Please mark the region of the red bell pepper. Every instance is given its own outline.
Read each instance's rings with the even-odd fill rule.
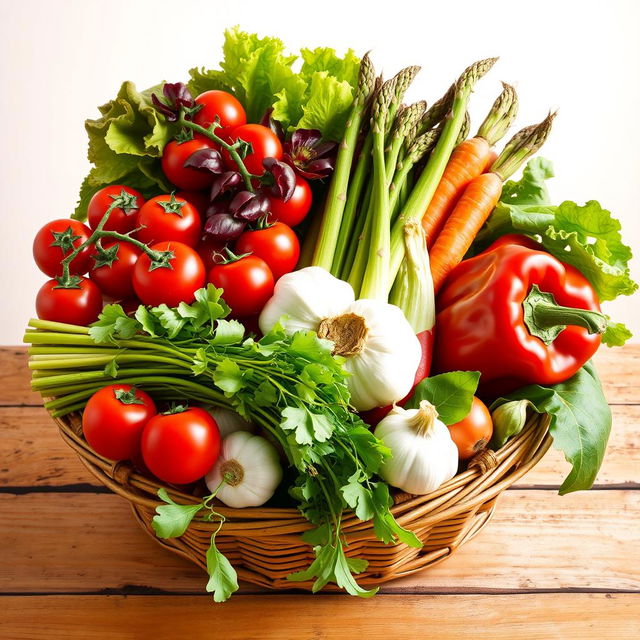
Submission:
[[[606,328],[606,317],[600,311],[598,299],[591,285],[577,269],[538,249],[531,239],[520,236],[508,236],[500,239],[484,252],[459,264],[450,274],[437,300],[437,325],[438,338],[435,344],[434,366],[437,371],[476,370],[481,372],[479,393],[487,398],[507,393],[527,384],[549,385],[564,381],[577,372],[593,355],[601,343],[601,334]]]

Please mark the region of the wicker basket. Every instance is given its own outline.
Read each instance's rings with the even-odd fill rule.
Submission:
[[[370,522],[362,522],[351,514],[345,514],[342,527],[348,542],[347,555],[369,560],[368,570],[358,576],[358,582],[364,586],[375,585],[414,573],[446,559],[462,544],[476,535],[490,519],[500,494],[521,477],[541,459],[551,444],[547,417],[535,415],[520,433],[497,452],[486,450],[474,458],[467,469],[428,495],[416,496],[396,492],[392,512],[401,525],[413,531],[424,543],[424,548],[416,549],[403,544],[385,545],[376,539]],[[252,508],[238,509],[216,507],[227,519],[216,539],[219,550],[228,557],[242,580],[273,589],[311,588],[311,583],[293,583],[285,578],[289,573],[307,568],[314,556],[312,548],[299,537],[312,526],[294,508]],[[181,538],[158,540],[150,526],[158,501],[156,493],[161,486],[154,480],[136,473],[130,463],[114,463],[96,454],[83,439],[80,414],[72,414],[62,419],[56,419],[63,438],[76,452],[89,471],[104,485],[129,501],[138,522],[156,542],[206,569],[205,553],[216,524],[195,519]],[[169,495],[179,503],[197,503],[197,498],[168,488]]]

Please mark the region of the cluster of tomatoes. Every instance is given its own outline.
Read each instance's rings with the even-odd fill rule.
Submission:
[[[176,306],[181,302],[193,302],[195,291],[208,283],[223,289],[225,300],[236,318],[249,318],[259,313],[272,294],[276,280],[296,267],[300,251],[299,241],[292,228],[305,218],[311,207],[312,197],[309,185],[301,175],[295,175],[295,186],[285,199],[269,194],[264,214],[245,225],[239,236],[229,239],[207,233],[207,217],[210,213],[212,183],[217,177],[206,169],[192,166],[186,161],[198,150],[216,146],[212,140],[196,134],[192,139],[170,141],[165,147],[161,161],[164,173],[177,190],[145,200],[141,193],[126,185],[111,185],[98,190],[89,203],[86,224],[70,219],[55,220],[43,226],[34,239],[33,252],[36,265],[51,278],[38,292],[35,308],[40,319],[86,325],[96,320],[105,302],[120,302],[126,310],[136,309],[139,304]],[[278,137],[266,126],[246,123],[245,111],[235,97],[222,91],[209,91],[195,99],[200,108],[193,116],[196,123],[206,128],[217,122],[216,135],[231,142],[240,139],[245,143],[244,165],[258,183],[265,174],[265,158],[282,158],[282,146]],[[83,247],[68,265],[71,278],[63,279],[62,260],[90,239],[93,233],[95,240]],[[228,168],[234,168],[234,161],[224,147],[219,152]],[[162,252],[170,258],[160,265],[153,259],[153,252]],[[108,219],[100,227],[98,237],[94,233],[110,208]]]
[[[98,454],[112,460],[131,460],[138,468],[147,469],[163,482],[180,485],[189,484],[205,476],[214,465],[220,453],[221,439],[218,426],[214,418],[202,408],[177,406],[164,413],[158,413],[153,399],[143,391],[126,384],[114,384],[102,388],[90,398],[83,412],[82,423],[85,439]]]

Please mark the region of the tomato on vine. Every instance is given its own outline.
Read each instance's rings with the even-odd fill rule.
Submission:
[[[217,121],[221,127],[216,128],[215,134],[225,139],[225,135],[228,130],[246,123],[246,114],[240,102],[231,94],[227,92],[219,90],[211,90],[202,93],[195,98],[195,104],[202,106],[195,114],[193,121],[197,124],[207,129]]]
[[[192,139],[184,141],[173,140],[164,147],[161,162],[162,170],[169,181],[180,189],[195,190],[203,189],[211,185],[214,175],[207,170],[183,165],[194,152],[206,149],[215,149],[215,143],[202,135],[196,134]]]
[[[187,408],[180,406],[166,413],[154,416],[146,425],[142,434],[141,447],[143,460],[150,471],[164,482],[175,484],[188,484],[205,476],[215,463],[220,453],[220,433],[216,422],[212,416],[203,409],[195,407]]]
[[[194,292],[205,284],[206,273],[201,259],[195,250],[185,244],[174,241],[167,241],[154,244],[150,247],[151,251],[157,253],[157,258],[153,259],[145,253],[140,256],[135,265],[133,275],[133,285],[136,295],[144,305],[157,306],[163,303],[171,307],[179,306],[180,301],[190,303],[195,299]]]
[[[238,239],[235,247],[238,254],[253,254],[266,262],[272,272],[274,281],[278,280],[281,276],[294,270],[298,261],[300,253],[300,245],[297,237],[290,227],[280,222],[276,222],[263,228],[243,232]]]
[[[146,244],[171,240],[183,243],[194,248],[200,239],[202,228],[200,217],[195,207],[186,200],[181,198],[176,198],[174,194],[157,196],[147,201],[138,213],[137,224],[140,229],[137,233],[137,238]]]
[[[307,181],[301,176],[297,174],[295,188],[292,197],[286,201],[271,195],[269,197],[270,204],[269,211],[269,221],[279,221],[284,223],[291,227],[294,227],[303,221],[309,212],[312,204],[312,194],[311,189]]]
[[[235,316],[240,317],[250,316],[260,312],[273,293],[274,287],[274,278],[270,268],[264,260],[253,255],[236,256],[227,250],[229,261],[223,264],[215,265],[210,269],[207,280],[215,286],[224,290],[223,297]]]
[[[62,275],[61,261],[75,249],[89,239],[91,231],[88,227],[79,221],[68,219],[57,219],[46,224],[39,230],[34,239],[33,246],[33,257],[39,269],[49,277],[53,277]],[[90,265],[91,247],[87,246],[69,263],[70,274],[81,275],[87,272]]]
[[[72,276],[70,286],[62,286],[57,279],[51,279],[44,283],[38,292],[36,298],[36,311],[39,319],[77,325],[87,326],[97,320],[102,308],[102,296],[100,290],[95,283],[88,279],[77,276]]]
[[[135,228],[136,216],[145,201],[141,193],[130,187],[122,185],[113,185],[102,188],[94,194],[89,203],[87,211],[87,220],[91,229],[96,229],[106,212],[113,204],[115,199],[119,199],[123,204],[111,210],[109,217],[103,228],[108,231],[115,231],[121,233],[127,233]]]
[[[135,295],[132,279],[135,265],[142,251],[137,247],[127,242],[113,242],[104,243],[102,251],[98,250],[91,256],[94,264],[89,273],[90,279],[99,287],[103,294],[117,300],[126,299]]]
[[[257,124],[246,124],[234,128],[229,135],[229,142],[233,144],[240,139],[246,143],[244,152],[241,147],[238,151],[248,172],[257,175],[262,175],[265,170],[263,164],[264,158],[274,158],[278,160],[282,157],[283,150],[279,138],[267,127]],[[236,169],[237,165],[227,150],[223,147],[221,151],[222,157],[227,167]]]
[[[156,413],[155,403],[149,395],[141,390],[126,384],[113,384],[102,388],[91,396],[84,409],[82,417],[83,434],[91,447],[100,455],[111,460],[133,460],[139,455],[142,432],[147,423]]]

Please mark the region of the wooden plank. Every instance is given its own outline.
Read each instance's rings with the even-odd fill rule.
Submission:
[[[467,597],[445,596],[398,597],[382,596],[367,600],[336,596],[238,596],[221,605],[212,603],[210,598],[193,596],[113,596],[107,597],[75,596],[3,597],[0,618],[5,640],[29,640],[42,637],[52,640],[93,640],[173,639],[182,635],[197,638],[224,638],[228,640],[278,639],[315,640],[342,640],[347,637],[375,639],[428,637],[449,640],[472,637],[477,640],[574,638],[603,640],[639,637],[640,596],[633,594],[530,594],[513,596],[480,595]]]
[[[594,358],[602,381],[606,397],[610,403],[640,404],[640,344],[634,343],[621,348],[608,349],[603,347]],[[32,392],[29,387],[29,372],[26,365],[27,360],[26,347],[0,347],[0,405],[37,405],[41,402],[39,394]]]
[[[5,461],[0,466],[0,487],[50,486],[55,487],[79,483],[97,484],[95,480],[78,460],[76,455],[63,441],[55,424],[42,407],[21,407],[17,408],[0,408],[0,426],[3,436],[0,440],[0,460]],[[613,408],[614,424],[605,460],[595,483],[599,486],[640,486],[640,406],[630,405],[617,405]],[[537,466],[519,482],[518,486],[559,486],[570,467],[560,452],[551,449]]]
[[[37,405],[41,403],[41,397],[39,393],[31,391],[29,384],[30,378],[30,373],[27,367],[27,347],[0,347],[0,405]]]
[[[635,517],[640,509],[640,491],[606,490],[560,497],[549,491],[515,490],[504,493],[492,521],[484,530],[449,559],[425,572],[385,585],[386,593],[433,593],[586,589],[602,591],[640,590],[640,528]],[[0,565],[0,593],[93,593],[106,589],[124,589],[128,586],[201,594],[206,578],[194,565],[158,547],[134,522],[127,503],[119,497],[110,495],[36,493],[18,496],[0,494]]]

